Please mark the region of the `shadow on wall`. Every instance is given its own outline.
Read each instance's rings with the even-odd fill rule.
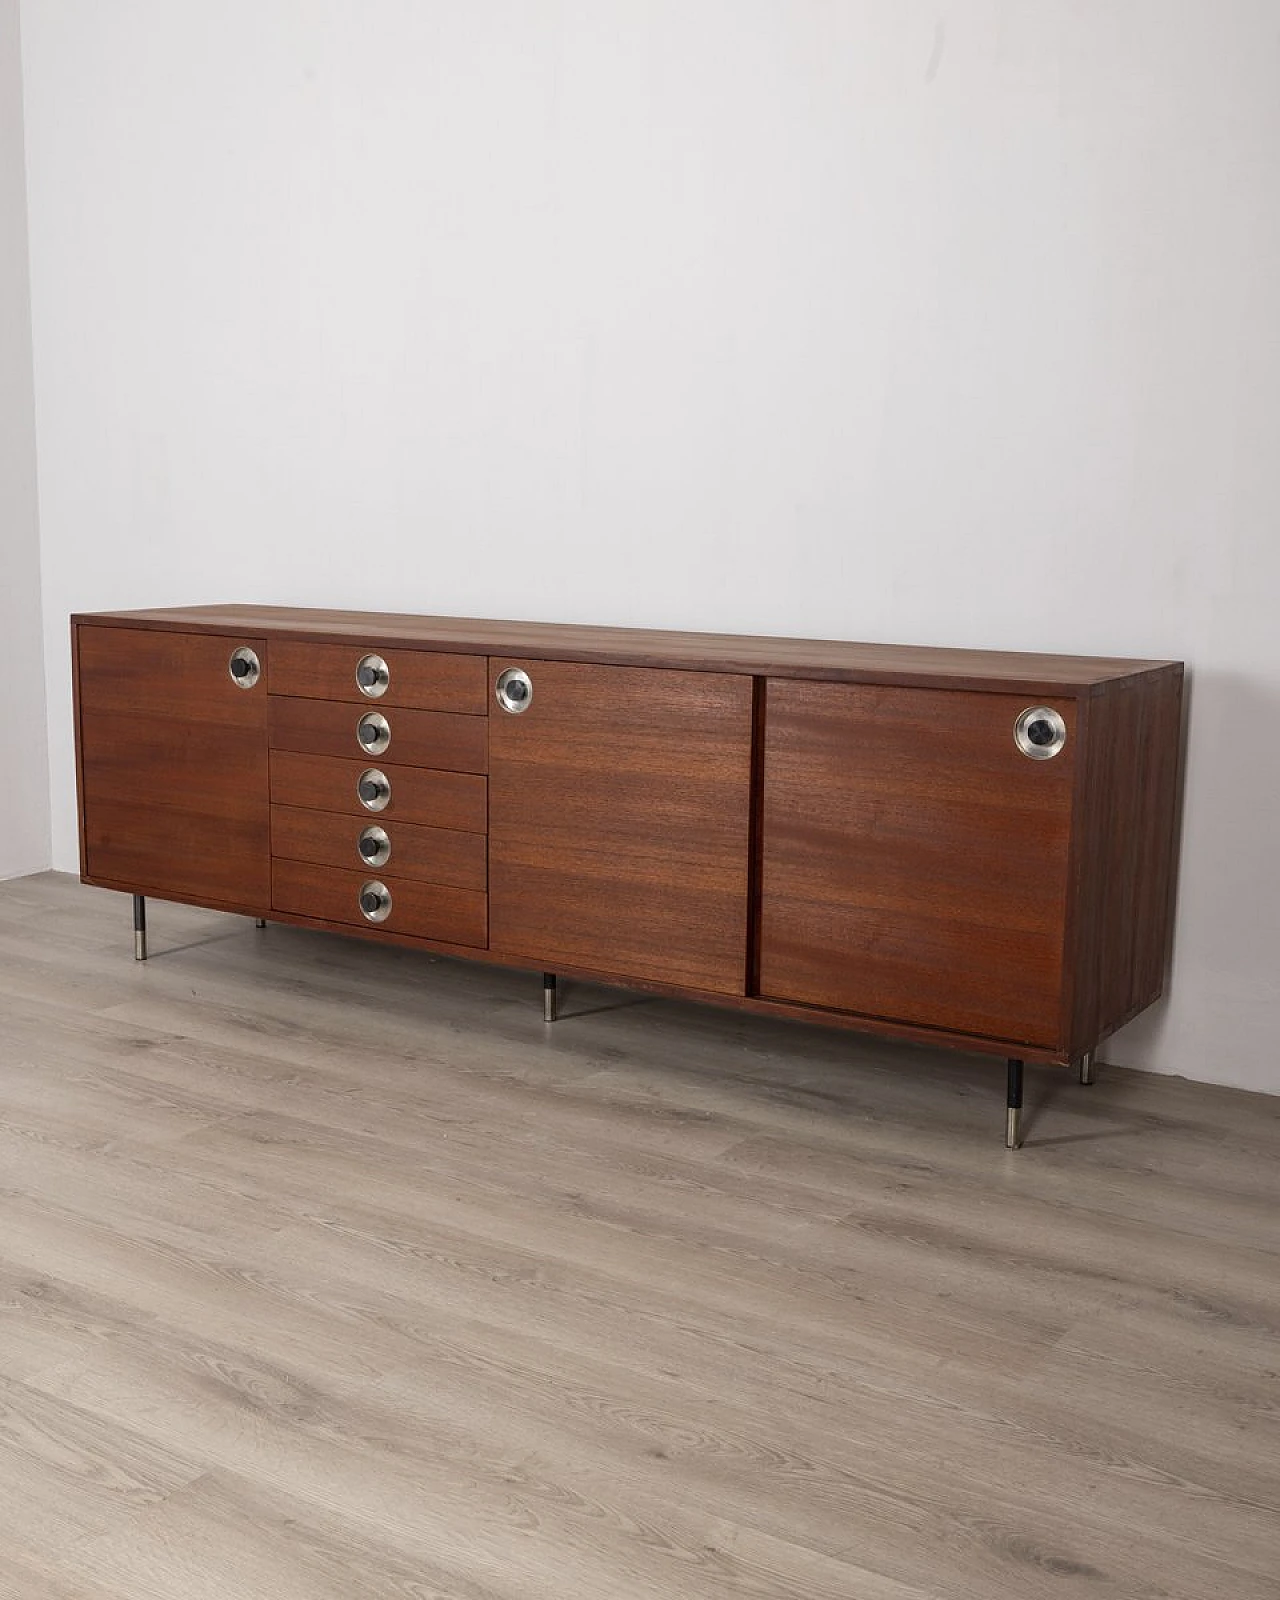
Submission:
[[[1106,1060],[1280,1091],[1280,1063],[1275,1062],[1275,1010],[1280,1001],[1280,852],[1275,838],[1280,780],[1280,716],[1280,688],[1238,673],[1199,671],[1188,675],[1184,704],[1184,772],[1180,787],[1179,844],[1172,967],[1164,998],[1103,1047]],[[1209,1058],[1219,1037],[1236,1037],[1253,1058],[1215,1065]]]

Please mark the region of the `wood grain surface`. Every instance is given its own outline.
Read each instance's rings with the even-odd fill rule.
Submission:
[[[266,691],[261,682],[250,690],[239,689],[229,676],[227,642],[207,635],[79,628],[78,765],[84,875],[135,883],[140,890],[267,906],[268,862]],[[236,639],[265,657],[262,639]]]
[[[677,1600],[1275,1600],[1280,1499],[1275,1407],[1280,1286],[1275,1201],[1280,1101],[1108,1067],[1088,1091],[1046,1072],[1030,1074],[1026,1152],[1003,1151],[999,1077],[986,1062],[573,985],[554,1028],[543,1027],[536,979],[171,905],[153,907],[151,962],[133,964],[127,900],[51,875],[0,885],[0,1591],[6,1600]]]
[[[236,636],[234,643],[203,633],[186,634],[152,629],[111,629],[84,625],[80,630],[78,664],[80,704],[83,711],[179,717],[188,720],[260,730],[265,720],[266,686],[262,679],[249,690],[234,683],[229,670],[231,654],[242,645],[254,649],[265,671],[267,645],[262,635]]]
[[[396,820],[482,834],[487,830],[487,782],[483,776],[462,773],[438,772],[368,757],[356,760],[273,751],[270,762],[270,794],[272,803],[357,815],[375,821]],[[356,789],[361,773],[374,766],[391,780],[391,800],[383,812],[371,813],[361,803]]]
[[[656,979],[729,994],[744,994],[746,977],[752,714],[752,682],[744,677],[542,662],[530,668],[533,691],[528,711],[513,716],[496,710],[490,720],[490,941],[495,952],[555,967],[559,962],[616,975]],[[490,678],[520,662],[491,661]]]
[[[384,932],[444,941],[452,944],[483,947],[487,942],[487,905],[485,893],[397,877],[394,872],[380,867],[353,871],[273,858],[272,867],[272,908],[336,922],[350,923],[376,936]],[[384,922],[370,923],[361,913],[359,902],[362,887],[373,880],[383,884],[392,896],[392,910]]]
[[[136,799],[120,800],[97,796],[86,808],[85,842],[90,875],[132,883],[141,892],[235,905],[248,904],[265,910],[269,902],[268,839],[259,815],[245,816],[230,809],[221,812],[205,807],[154,807]]]
[[[84,714],[82,733],[84,798],[90,821],[95,803],[104,799],[135,807],[144,819],[171,810],[198,812],[211,816],[263,821],[268,755],[265,725],[252,728],[176,717],[171,720],[157,715],[98,711]],[[157,827],[157,835],[162,841],[163,827]]]
[[[1062,1000],[1075,758],[1075,704],[1058,706],[1069,728],[1066,748],[1051,761],[1030,760],[1016,749],[1013,729],[1026,697],[770,680],[765,715],[760,984],[765,996],[1045,1046],[1057,1044],[1067,1033]]]
[[[382,645],[375,636],[346,644],[314,644],[287,637],[278,639],[271,655],[269,686],[273,694],[340,700],[383,708],[401,706],[430,710],[484,715],[489,707],[486,662],[476,656],[419,649],[399,651]],[[356,670],[365,654],[380,654],[389,668],[389,682],[381,696],[367,697],[357,683]]]
[[[359,849],[360,834],[368,825],[376,823],[386,834],[392,850],[386,868],[399,877],[417,878],[425,882],[483,891],[487,885],[487,846],[483,834],[420,826],[402,821],[383,821],[369,814],[361,817],[276,805],[271,810],[271,850],[277,858],[350,869],[367,865]]]
[[[1088,769],[1081,777],[1078,830],[1078,898],[1069,933],[1072,981],[1069,997],[1073,1043],[1078,1052],[1117,1029],[1161,996],[1171,955],[1176,838],[1182,743],[1182,669],[1177,667],[1121,685],[1084,707]]]
[[[388,648],[422,648],[482,655],[833,679],[873,683],[989,689],[1019,688],[1033,695],[1088,693],[1105,683],[1170,663],[1108,658],[587,626],[580,625],[265,606],[226,605],[87,614],[72,619],[102,626],[138,626],[232,634],[251,629],[318,643],[346,637],[364,650],[375,635]]]
[[[271,749],[307,754],[346,757],[380,763],[384,761],[454,772],[484,773],[487,768],[487,724],[484,717],[398,708],[384,710],[367,703],[363,706],[301,697],[286,697],[272,693],[268,698],[268,724]],[[357,736],[357,727],[363,718],[380,714],[391,732],[391,741],[382,755],[367,755]]]

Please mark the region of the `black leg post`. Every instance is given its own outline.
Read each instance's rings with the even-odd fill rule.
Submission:
[[[557,979],[555,973],[543,972],[543,979],[544,1022],[551,1023],[557,1019]]]
[[[257,918],[255,921],[255,927],[260,930],[267,928],[267,920],[264,918]]]
[[[146,910],[145,899],[142,895],[133,895],[133,915],[135,958],[139,962],[147,960]]]
[[[1007,1106],[1006,1147],[1011,1150],[1019,1148],[1021,1144],[1020,1122],[1023,1099],[1023,1060],[1010,1058],[1007,1063]]]

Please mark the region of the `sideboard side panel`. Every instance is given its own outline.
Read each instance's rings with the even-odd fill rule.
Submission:
[[[1177,665],[1118,682],[1087,703],[1086,774],[1081,798],[1078,902],[1072,922],[1074,990],[1071,998],[1073,1054],[1085,1053],[1161,996],[1171,953],[1175,867],[1175,835],[1181,767],[1183,669]]]

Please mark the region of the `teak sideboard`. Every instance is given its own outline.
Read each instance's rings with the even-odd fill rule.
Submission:
[[[157,897],[543,971],[545,1016],[554,1019],[556,974],[568,974],[996,1055],[1007,1061],[1006,1143],[1018,1145],[1023,1062],[1075,1065],[1088,1082],[1097,1045],[1161,995],[1170,947],[1182,664],[244,606],[207,606],[72,617],[82,879],[134,896],[136,956],[146,958],[145,897]]]

